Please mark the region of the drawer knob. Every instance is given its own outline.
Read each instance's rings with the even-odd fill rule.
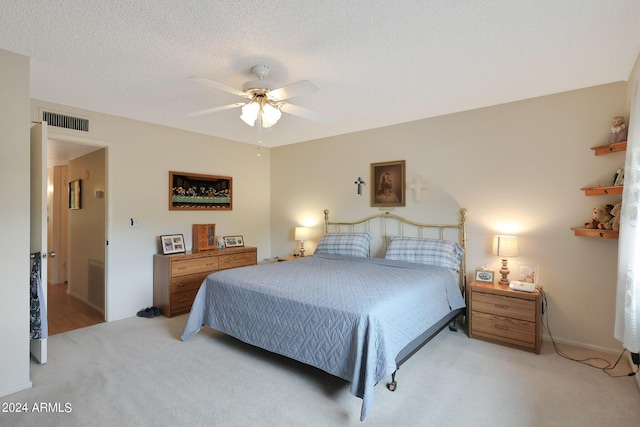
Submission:
[[[495,328],[503,330],[508,330],[509,328],[505,326],[501,325],[497,325],[496,323]]]
[[[181,299],[177,302],[182,303],[188,301],[187,299]]]
[[[495,307],[498,308],[504,309],[508,309],[509,307],[508,305],[496,304],[495,303]]]
[[[177,286],[179,287],[183,287],[187,285],[184,283],[178,283]]]

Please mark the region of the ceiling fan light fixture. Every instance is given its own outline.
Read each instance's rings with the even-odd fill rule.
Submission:
[[[278,122],[281,117],[282,113],[281,113],[280,109],[270,103],[265,103],[262,108],[262,125],[264,128],[268,128],[272,126]]]
[[[242,107],[242,114],[240,117],[246,124],[250,126],[254,126],[256,120],[260,110],[260,106],[257,102],[253,101],[246,104]]]
[[[267,101],[263,98],[258,98],[243,106],[242,109],[242,114],[240,117],[244,122],[250,126],[255,126],[256,121],[258,120],[262,128],[268,128],[276,124],[280,119],[282,114],[279,108],[272,103]]]

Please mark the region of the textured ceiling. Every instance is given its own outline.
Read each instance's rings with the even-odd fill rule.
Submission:
[[[195,0],[64,0],[56,1],[0,0],[0,48],[31,57],[31,97],[248,143],[262,142],[270,147],[358,131],[627,79],[640,49],[640,0],[396,0],[309,1]],[[190,112],[237,102],[241,99],[226,92],[192,82],[189,77],[204,77],[238,89],[252,77],[250,68],[259,63],[271,68],[270,82],[279,86],[306,79],[316,82],[321,91],[291,99],[291,103],[333,116],[333,124],[320,124],[285,114],[278,124],[261,134],[239,120],[239,108],[197,117],[183,117]]]

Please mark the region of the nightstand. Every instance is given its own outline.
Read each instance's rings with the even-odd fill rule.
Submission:
[[[508,285],[480,282],[471,282],[468,287],[469,303],[468,307],[469,333],[470,338],[476,338],[540,354],[542,333],[542,303],[541,292],[537,289],[532,293],[512,290]]]

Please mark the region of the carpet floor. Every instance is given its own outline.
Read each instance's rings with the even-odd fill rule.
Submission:
[[[462,329],[455,333],[446,329],[402,366],[398,373],[398,389],[390,393],[382,382],[376,386],[373,408],[364,423],[359,421],[361,400],[349,394],[349,383],[316,369],[247,345],[207,327],[186,343],[179,340],[186,319],[185,315],[172,318],[132,318],[97,325],[53,336],[49,340],[49,361],[46,365],[31,364],[32,388],[0,398],[0,426],[369,426],[640,426],[640,393],[633,377],[611,378],[602,371],[558,356],[549,342],[544,342],[542,354],[538,355],[468,338]],[[568,348],[566,352],[576,357],[603,356],[614,362],[617,357]],[[630,368],[622,362],[614,374],[626,374]],[[27,412],[15,412],[19,406]]]

